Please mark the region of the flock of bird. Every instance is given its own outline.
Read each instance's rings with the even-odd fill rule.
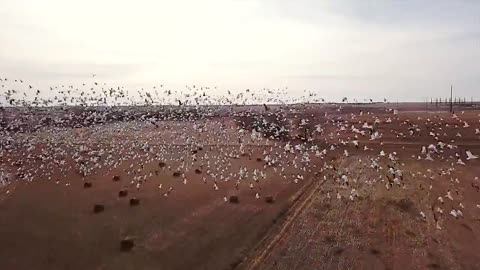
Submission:
[[[185,91],[173,91],[161,85],[152,91],[138,90],[136,98],[124,87],[112,87],[96,82],[89,86],[84,83],[80,89],[71,85],[51,86],[46,94],[27,83],[25,91],[7,89],[2,96],[5,105],[0,112],[0,187],[0,193],[11,194],[10,183],[22,181],[52,181],[67,188],[76,184],[71,178],[72,172],[83,181],[85,188],[94,185],[93,178],[110,177],[127,180],[130,188],[142,190],[146,183],[155,181],[159,195],[170,199],[186,185],[199,181],[217,197],[227,202],[228,196],[237,191],[246,190],[255,198],[270,197],[276,191],[267,184],[276,181],[295,185],[328,171],[323,177],[336,185],[335,194],[326,193],[330,199],[353,201],[369,192],[367,187],[380,186],[386,190],[407,188],[416,179],[423,178],[433,183],[426,189],[433,189],[435,177],[451,176],[452,188],[432,202],[434,216],[437,222],[439,214],[448,213],[454,218],[462,218],[467,207],[480,208],[480,200],[472,206],[459,200],[453,192],[455,183],[462,181],[452,176],[463,170],[477,173],[480,141],[480,114],[470,112],[455,114],[402,115],[396,110],[364,107],[353,112],[346,110],[347,105],[333,104],[293,104],[309,100],[313,103],[322,101],[312,93],[284,102],[284,90],[245,91],[220,97],[206,94],[216,89],[207,87],[187,86]],[[361,176],[358,171],[335,165],[331,158],[350,160],[355,159],[367,176]],[[433,164],[425,170],[412,171],[411,165],[417,162]],[[480,182],[477,176],[464,181],[471,181],[472,189],[479,190]],[[458,202],[449,209],[442,208],[446,200]],[[427,209],[419,212],[419,218],[427,218]],[[13,85],[25,85],[22,79],[13,80]],[[10,79],[0,78],[3,88]],[[158,181],[163,177],[173,181]],[[438,221],[435,227],[442,228]]]
[[[325,100],[312,92],[304,90],[301,96],[288,96],[288,88],[282,89],[263,89],[256,91],[248,89],[241,91],[228,90],[224,93],[216,86],[207,86],[185,85],[183,89],[178,90],[172,89],[162,84],[152,86],[147,88],[141,87],[134,89],[124,86],[112,85],[94,80],[89,80],[79,85],[67,85],[63,84],[46,87],[46,90],[31,85],[19,79],[0,78],[0,88],[3,92],[0,96],[0,103],[9,106],[36,107],[75,106],[136,106],[175,105],[182,106],[252,104],[275,103],[324,102]]]

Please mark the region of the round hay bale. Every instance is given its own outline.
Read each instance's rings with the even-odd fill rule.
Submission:
[[[179,171],[175,171],[173,174],[174,177],[179,177],[181,174],[181,172]]]
[[[239,199],[238,196],[234,195],[232,195],[231,197],[230,195],[229,201],[232,203],[239,203]]]
[[[104,211],[105,208],[104,205],[99,204],[95,204],[93,208],[93,212],[95,213],[99,213]]]
[[[195,173],[200,174],[202,173],[202,170],[201,170],[197,168],[195,171]]]
[[[118,175],[116,175],[112,177],[112,180],[116,182],[119,181],[120,181],[120,176]]]
[[[266,202],[269,203],[274,203],[274,199],[273,196],[266,196],[265,199]]]
[[[84,186],[83,184],[84,188],[91,188],[92,187],[92,183],[90,182],[84,182]]]
[[[199,146],[198,149],[198,151],[202,151],[203,149],[203,147]]]
[[[128,195],[128,191],[126,190],[120,190],[118,194],[119,197],[126,197]]]
[[[132,250],[134,246],[134,240],[130,238],[126,238],[120,241],[120,250],[124,252],[127,252]]]
[[[137,198],[131,198],[129,202],[130,204],[130,206],[136,206],[140,204],[140,200]]]
[[[192,150],[192,154],[197,154],[199,152],[196,150]]]
[[[166,165],[166,163],[164,162],[159,162],[159,166],[160,168],[164,168]]]
[[[262,160],[262,158],[258,157],[256,160],[259,162],[263,161]]]

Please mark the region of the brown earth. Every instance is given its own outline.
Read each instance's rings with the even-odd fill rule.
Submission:
[[[142,126],[133,128],[131,133],[109,133],[107,128],[95,131],[93,127],[73,130],[77,137],[101,148],[103,140],[148,141],[153,149],[167,149],[168,154],[162,156],[167,166],[161,169],[156,161],[139,168],[140,161],[126,160],[115,168],[102,168],[85,178],[74,169],[63,171],[52,169],[53,176],[35,178],[32,182],[18,180],[0,188],[0,269],[398,269],[480,269],[480,257],[476,252],[480,247],[480,202],[479,191],[474,186],[474,177],[480,177],[480,160],[465,161],[465,149],[480,155],[480,140],[474,129],[480,127],[479,111],[458,112],[458,121],[445,112],[417,112],[401,111],[397,116],[383,108],[347,107],[341,110],[313,106],[289,115],[292,120],[308,116],[312,123],[321,123],[325,131],[313,136],[310,142],[324,147],[333,143],[340,148],[329,151],[325,159],[313,158],[308,171],[302,173],[305,180],[296,185],[278,174],[273,168],[267,167],[267,177],[250,190],[248,182],[242,182],[237,191],[233,181],[218,181],[218,192],[213,189],[214,179],[202,180],[207,171],[195,172],[195,168],[201,168],[200,156],[220,156],[238,149],[237,135],[228,131],[219,139],[217,133],[198,134],[204,145],[196,160],[190,156],[192,145],[184,141],[176,129],[194,137],[195,132],[187,122],[164,121],[158,129]],[[217,165],[228,169],[224,173],[237,172],[242,167],[263,169],[265,162],[257,160],[265,149],[273,148],[275,153],[280,154],[286,142],[273,140],[246,144],[247,155],[229,159],[231,164]],[[369,135],[359,138],[360,150],[350,143],[343,145],[340,140],[351,141],[355,135],[351,130],[339,131],[339,125],[361,127],[366,120],[372,125],[376,117],[383,121],[375,128],[382,134],[381,138],[371,142]],[[440,141],[459,146],[434,155],[434,161],[416,160],[422,147],[438,141],[429,135],[430,130],[437,134]],[[405,171],[401,186],[393,186],[387,190],[387,165],[393,165]],[[152,175],[138,190],[131,181],[132,176],[124,172],[132,166]],[[371,169],[371,158],[377,158],[381,149],[388,153],[396,152],[399,160],[394,162],[385,157],[378,160],[383,169]],[[183,156],[190,168],[184,171],[188,184],[172,174]],[[235,126],[233,119],[225,118],[207,123],[217,130]],[[12,170],[21,153],[11,153],[0,158],[4,166]],[[133,239],[135,244],[130,252],[120,251],[120,241],[127,237]],[[346,187],[337,181],[341,173],[357,181]],[[436,198],[445,194],[450,189],[454,200],[445,199],[442,205]],[[408,135],[408,128],[414,124],[422,129],[412,137]],[[53,135],[48,131],[33,134],[38,141]],[[448,214],[451,209],[462,209],[463,217],[456,218]],[[299,175],[298,169],[286,165],[286,175]],[[224,202],[230,195],[238,195],[239,203]],[[353,201],[348,198],[352,187],[360,194]],[[466,166],[456,165],[455,152],[461,156]],[[94,204],[104,205],[104,212],[93,213]],[[140,202],[136,207],[129,204],[130,198],[138,198]],[[274,196],[274,203],[265,203],[264,196]],[[119,190],[128,190],[128,196],[118,197]],[[440,215],[433,210],[441,205],[445,212]],[[36,167],[43,162],[39,161],[24,166]],[[462,121],[467,121],[471,127],[462,128]],[[91,182],[93,187],[85,188],[84,182]],[[74,162],[68,157],[65,168]],[[69,135],[56,140],[68,140],[71,133],[67,131]],[[375,113],[359,115],[360,110]],[[164,193],[171,187],[172,191],[165,198]],[[350,152],[348,157],[343,155],[344,148]],[[119,181],[112,181],[114,175],[121,177]],[[371,149],[362,151],[364,144]],[[302,129],[297,127],[298,134],[303,134]],[[255,198],[258,191],[262,198]],[[390,117],[391,123],[383,122]]]
[[[326,181],[319,180],[319,187],[305,198],[306,202],[297,212],[294,219],[266,235],[264,242],[252,256],[241,266],[245,269],[480,269],[480,256],[474,251],[480,248],[480,199],[475,177],[480,177],[480,164],[477,160],[467,161],[466,166],[456,165],[456,159],[448,158],[457,152],[465,160],[463,152],[467,149],[475,153],[480,151],[480,136],[473,131],[479,127],[480,119],[478,111],[459,114],[461,120],[474,124],[465,129],[447,113],[402,112],[397,116],[384,116],[394,119],[391,124],[383,124],[377,129],[383,133],[382,139],[373,141],[360,140],[360,145],[367,145],[372,150],[364,151],[349,147],[350,157],[343,157],[338,152],[335,171],[331,171]],[[370,167],[369,159],[377,157],[380,150],[398,152],[399,162],[393,162],[385,158],[380,158],[380,166],[392,165],[399,166],[405,173],[402,186],[386,190],[384,181],[372,183],[367,181],[380,177],[378,171]],[[441,130],[439,123],[450,123],[451,128],[443,128],[442,140],[446,142],[455,141],[458,149],[442,152],[434,161],[418,160],[410,155],[419,155],[421,147],[435,142],[425,129]],[[353,185],[360,194],[359,198],[352,201],[348,199],[348,189],[334,181],[340,171],[357,180]],[[423,128],[414,138],[396,136],[407,129],[401,123],[407,119]],[[453,200],[446,199],[443,204],[436,199],[445,195],[449,189],[453,195]],[[448,213],[452,209],[462,209],[463,217],[455,218]],[[334,142],[341,138],[346,139],[354,135],[347,131],[343,134],[336,134]],[[445,209],[443,214],[435,212],[436,206]],[[384,169],[380,174],[384,180],[387,173]],[[424,124],[427,118],[431,118],[432,124]],[[335,198],[338,191],[342,195],[342,199]],[[457,132],[464,134],[461,138],[455,137]],[[372,118],[364,115],[361,122]],[[460,202],[465,208],[459,208]],[[426,214],[424,219],[420,212]],[[346,115],[340,115],[344,120]]]

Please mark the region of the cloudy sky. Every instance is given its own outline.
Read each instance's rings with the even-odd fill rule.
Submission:
[[[98,80],[137,87],[162,83],[172,87],[195,84],[200,85],[216,85],[224,89],[288,88],[293,94],[307,89],[329,99],[338,99],[344,96],[360,98],[370,97],[397,100],[421,100],[426,97],[447,96],[452,83],[457,96],[480,99],[480,1],[457,1],[426,0],[398,1],[242,0],[150,0],[125,1],[119,0],[0,0],[0,77],[21,78],[33,84],[81,83],[96,74]]]

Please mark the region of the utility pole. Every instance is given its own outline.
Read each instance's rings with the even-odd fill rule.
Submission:
[[[450,104],[450,111],[452,114],[453,110],[453,105],[452,101],[453,103],[452,97],[453,99],[453,85],[451,85],[451,89]]]

